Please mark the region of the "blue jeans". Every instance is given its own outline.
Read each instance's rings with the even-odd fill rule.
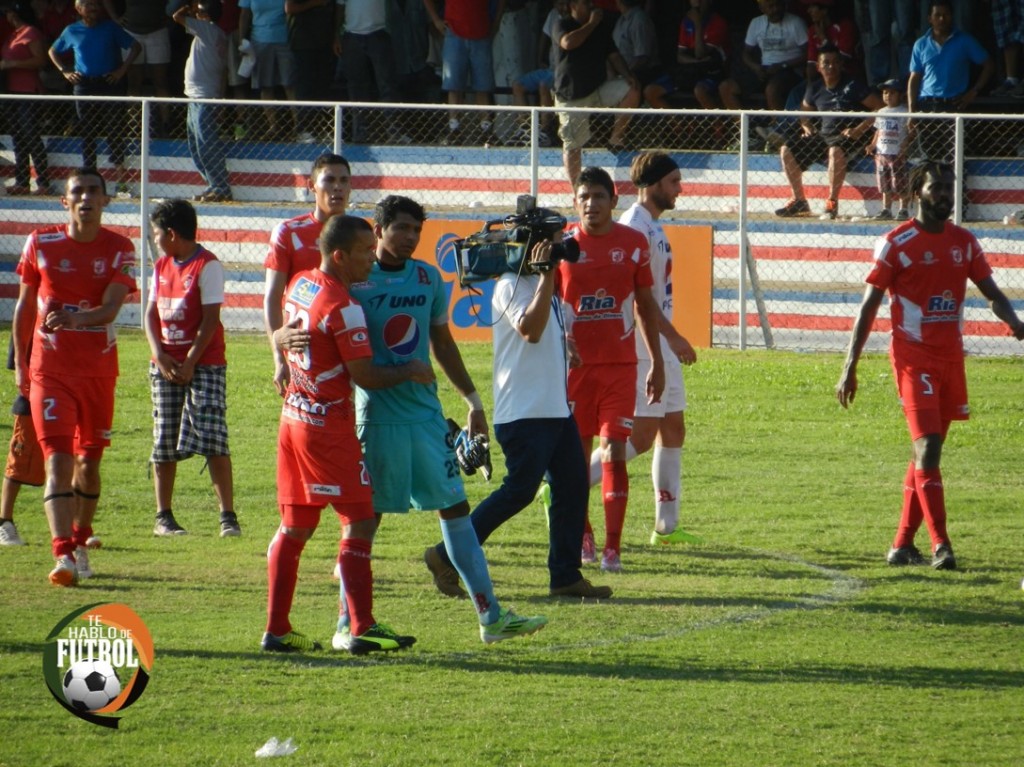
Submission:
[[[495,530],[533,502],[539,485],[547,473],[551,491],[548,563],[551,589],[573,584],[582,578],[580,556],[589,494],[588,465],[574,419],[570,416],[564,419],[524,419],[494,426],[495,435],[504,452],[507,473],[500,487],[477,506],[470,518],[479,541],[482,545]],[[442,545],[438,550],[444,560],[448,560]]]
[[[227,195],[231,192],[226,164],[226,144],[220,137],[218,131],[218,105],[205,104],[200,101],[190,101],[187,110],[187,140],[189,151],[194,163],[210,190]]]

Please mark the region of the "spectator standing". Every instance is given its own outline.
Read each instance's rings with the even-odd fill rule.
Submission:
[[[560,18],[555,28],[558,47],[555,62],[554,94],[556,106],[585,108],[612,107],[631,109],[639,106],[641,95],[639,85],[614,43],[612,33],[615,25],[604,17],[603,11],[594,7],[592,0],[569,0],[570,16]],[[563,164],[570,183],[574,185],[580,172],[583,148],[591,138],[590,117],[585,113],[559,112],[560,134],[563,144]],[[628,113],[615,116],[608,144],[609,151],[617,152],[626,149],[625,136],[631,117]],[[609,79],[608,70],[614,71],[617,76]]]
[[[378,0],[347,0],[344,9],[344,30],[340,40],[340,56],[348,86],[349,100],[360,102],[378,101],[392,103],[400,100],[397,84],[397,74],[394,43],[387,27],[387,6]],[[352,140],[360,144],[369,138],[364,114],[357,114]],[[397,139],[400,132],[391,120],[386,119],[381,120],[387,124],[387,129],[378,132]]]
[[[1024,86],[1021,82],[1021,65],[1020,58],[1021,48],[1024,43],[1024,0],[991,0],[991,15],[996,46],[1002,52],[1005,78],[1003,82],[992,92],[993,96],[1024,98]]]
[[[185,70],[185,95],[189,98],[186,127],[189,152],[195,165],[208,187],[193,198],[200,202],[224,202],[232,200],[226,160],[226,145],[220,136],[221,108],[203,100],[222,99],[224,94],[228,39],[217,23],[221,10],[220,0],[198,0],[194,6],[184,5],[175,12],[173,18],[175,22],[182,25],[193,38]]]
[[[151,80],[156,96],[161,99],[167,99],[170,95],[169,84],[169,69],[172,51],[168,26],[168,18],[164,3],[151,0],[121,0],[124,10],[123,15],[117,16],[115,0],[103,0],[104,7],[109,17],[125,28],[140,45],[142,50],[129,69],[127,76],[127,90],[130,95],[141,96],[145,94],[144,83],[147,76]],[[154,131],[158,137],[166,137],[170,123],[170,106],[166,101],[157,103],[158,121]]]
[[[295,100],[295,83],[297,74],[294,53],[289,46],[288,23],[282,0],[239,0],[239,32],[243,47],[248,40],[255,55],[255,67],[251,74],[252,87],[260,92],[261,101],[272,101],[276,98],[275,88],[282,88],[288,100]],[[276,109],[267,106],[264,110],[267,127],[260,138],[265,141],[273,141],[282,138],[285,132],[280,126]],[[297,117],[293,110],[291,114],[294,132],[298,132]]]
[[[628,501],[629,479],[626,467],[626,446],[632,427],[637,376],[636,333],[637,324],[652,363],[644,387],[647,404],[660,401],[665,383],[665,367],[658,335],[660,310],[653,296],[648,242],[643,235],[630,227],[615,222],[612,216],[618,199],[610,175],[601,168],[586,167],[575,181],[574,206],[581,221],[568,232],[579,244],[581,255],[577,263],[559,262],[560,292],[571,338],[582,363],[568,372],[568,392],[586,456],[591,454],[594,437],[600,437],[601,479],[605,521],[605,539],[600,569],[610,572],[621,572],[621,538]],[[588,521],[581,554],[585,563],[597,559],[593,532]]]
[[[829,192],[821,218],[835,219],[838,214],[838,200],[848,167],[848,158],[862,156],[867,135],[874,125],[874,118],[850,118],[822,117],[818,125],[809,117],[801,116],[801,134],[783,144],[780,153],[782,166],[793,195],[785,206],[775,211],[777,216],[789,217],[807,214],[810,210],[802,182],[803,173],[815,162],[827,163]],[[843,112],[876,111],[884,105],[877,93],[864,84],[844,74],[841,56],[834,46],[827,44],[818,50],[818,66],[821,77],[808,85],[801,108],[803,112]]]
[[[914,43],[907,87],[907,104],[909,113],[962,112],[974,101],[992,76],[994,64],[986,49],[972,36],[954,27],[951,0],[932,0],[929,4],[930,30]],[[955,124],[948,120],[921,120],[917,126],[921,149],[925,157],[946,162],[953,161]],[[981,67],[976,78],[971,82],[972,66]]]
[[[335,9],[345,0],[285,0],[284,9],[287,16],[288,44],[293,54],[296,73],[294,80],[294,99],[301,101],[329,101],[333,85],[338,27],[342,14]],[[308,117],[317,113],[305,109],[305,118],[299,120],[298,141],[311,144],[315,139],[316,127]]]
[[[159,256],[154,266],[148,306],[145,315],[145,331],[152,355],[149,378],[154,417],[154,443],[150,461],[153,465],[157,511],[154,534],[162,537],[186,534],[173,515],[172,502],[178,463],[194,455],[204,456],[220,509],[220,537],[235,537],[242,534],[234,509],[233,482],[226,416],[226,366],[224,330],[219,317],[224,298],[224,269],[217,257],[196,241],[197,219],[194,208],[185,200],[173,199],[158,204],[151,214],[151,231]]]
[[[92,527],[101,490],[100,465],[105,447],[109,445],[113,416],[118,363],[114,322],[126,297],[136,290],[134,246],[129,239],[102,226],[103,211],[109,201],[103,179],[95,168],[83,168],[70,172],[61,201],[69,216],[68,224],[37,230],[28,236],[18,267],[21,283],[14,315],[16,382],[21,394],[30,398],[35,429],[46,461],[45,507],[56,565],[48,577],[53,585],[68,586],[93,575],[86,549],[100,547]]]
[[[783,0],[757,0],[762,13],[751,21],[746,33],[740,67],[735,76],[721,83],[719,93],[724,107],[731,110],[741,110],[743,94],[764,93],[766,109],[777,111],[785,109],[787,96],[803,78],[806,59],[807,27],[800,17],[787,12]],[[772,131],[770,124],[757,127],[757,133],[767,140]],[[742,145],[743,137],[739,137],[735,147]]]
[[[435,103],[440,100],[440,80],[428,60],[430,52],[430,30],[434,28],[422,0],[387,0],[387,29],[393,42],[400,101],[408,103]]]
[[[7,8],[6,19],[13,29],[13,33],[0,44],[0,71],[5,76],[7,93],[26,95],[40,95],[43,91],[39,73],[48,60],[42,31],[38,28],[35,13],[28,0],[18,0]],[[49,194],[48,159],[40,133],[42,126],[41,114],[43,103],[29,99],[7,103],[6,111],[12,136],[15,161],[15,184],[7,189],[9,196],[30,194],[31,167],[35,168],[36,179],[35,194],[44,195]]]
[[[919,27],[920,3],[916,0],[855,0],[857,18],[860,25],[865,55],[868,84],[875,86],[888,79],[905,77],[909,71],[911,52]],[[896,70],[891,69],[895,48]]]
[[[913,541],[923,520],[927,525],[932,544],[931,567],[941,570],[956,570],[957,564],[947,527],[943,479],[940,465],[944,442],[952,421],[969,418],[962,329],[967,280],[971,281],[990,303],[990,308],[1018,340],[1024,339],[1024,326],[1004,293],[997,286],[980,244],[972,233],[951,223],[955,177],[951,166],[929,160],[913,169],[911,188],[918,201],[917,216],[892,230],[875,244],[873,266],[866,279],[867,285],[852,332],[843,370],[835,391],[842,407],[852,405],[858,390],[857,365],[885,293],[889,293],[892,332],[890,354],[897,389],[910,432],[913,458],[905,471],[902,515],[887,560],[891,566],[923,564],[926,560]]]
[[[907,157],[910,141],[906,107],[902,102],[903,83],[899,80],[893,79],[880,84],[884,106],[878,110],[878,115],[875,119],[875,131],[866,151],[874,154],[877,186],[882,198],[882,208],[874,218],[881,220],[892,220],[892,206],[893,198],[898,200],[900,208],[895,216],[902,221],[909,217],[910,192]]]
[[[448,95],[448,104],[459,105],[464,103],[464,92],[468,83],[474,94],[477,105],[493,105],[494,81],[492,43],[501,21],[506,0],[495,0],[495,9],[492,17],[489,7],[490,3],[479,0],[445,0],[443,16],[438,13],[437,0],[423,0],[435,28],[444,38],[442,57],[442,88]],[[451,111],[445,143],[458,143],[461,139],[462,125],[457,113]],[[486,143],[494,141],[492,115],[481,111],[479,127],[480,140]]]
[[[142,51],[141,45],[124,29],[104,16],[99,0],[76,0],[76,8],[82,18],[65,29],[49,49],[49,57],[73,88],[74,95],[79,97],[100,96],[121,96],[125,95],[124,80],[131,65]],[[84,167],[96,167],[98,137],[102,135],[107,137],[109,162],[117,168],[118,181],[123,183],[125,175],[124,165],[126,144],[122,122],[124,109],[121,105],[98,103],[88,98],[79,98],[76,102],[79,129],[82,135]],[[63,63],[63,55],[70,52],[74,54],[74,63],[69,67]],[[122,50],[129,51],[122,61]]]

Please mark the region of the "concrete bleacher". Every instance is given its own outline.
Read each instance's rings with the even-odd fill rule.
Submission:
[[[747,236],[756,262],[777,347],[841,349],[860,298],[873,240],[892,225],[869,220],[879,206],[870,160],[855,163],[840,200],[844,221],[780,220],[770,213],[790,196],[776,156],[757,153],[749,157]],[[263,268],[269,231],[279,221],[311,210],[305,187],[306,172],[319,149],[306,145],[272,145],[236,145],[229,157],[235,203],[199,205],[201,238],[229,267],[225,322],[233,330],[260,330]],[[372,204],[387,192],[405,194],[423,201],[432,218],[481,220],[514,211],[516,195],[530,191],[527,149],[356,145],[343,148],[354,167],[352,206],[355,213],[369,215]],[[738,228],[739,157],[719,152],[678,152],[673,154],[682,168],[684,191],[666,224],[711,226],[714,231],[714,337],[719,344],[736,345],[740,232]],[[997,272],[996,278],[1016,300],[1024,295],[1024,226],[1004,226],[1000,219],[1024,206],[1024,159],[968,160],[971,216],[984,220],[971,223]],[[53,198],[0,197],[0,321],[10,321],[18,284],[13,268],[25,237],[33,228],[66,221],[66,213]],[[180,141],[155,141],[150,148],[152,167],[148,190],[151,197],[193,196],[203,185]],[[570,212],[571,197],[557,148],[539,152],[538,185],[540,204]],[[586,150],[583,163],[608,167],[620,187],[620,210],[635,200],[635,189],[628,183],[629,154],[614,155],[603,150]],[[145,214],[138,199],[116,199],[105,214],[105,223],[138,240]],[[985,349],[1002,331],[981,300],[972,299],[967,308],[968,334],[985,340]],[[50,143],[51,161],[59,173],[77,165],[74,143],[59,140]],[[804,178],[813,204],[820,204],[825,188],[825,169],[815,167]],[[131,326],[138,324],[138,305],[127,308],[120,321]],[[755,317],[748,320],[756,346],[760,335]],[[1005,353],[1017,350],[1015,344],[1006,344]],[[885,341],[878,333],[873,343]]]

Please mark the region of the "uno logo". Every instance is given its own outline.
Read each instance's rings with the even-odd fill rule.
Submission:
[[[414,318],[406,314],[398,314],[389,318],[383,327],[383,340],[388,349],[395,354],[401,356],[411,355],[417,347],[420,337],[420,330]]]

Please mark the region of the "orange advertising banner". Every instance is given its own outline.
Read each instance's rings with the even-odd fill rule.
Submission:
[[[695,347],[708,348],[711,343],[712,255],[713,231],[711,226],[683,226],[665,225],[665,231],[673,252],[673,324]],[[482,229],[482,221],[462,220],[428,219],[424,224],[421,240],[414,257],[439,265],[448,290],[450,326],[456,341],[491,341],[491,298],[495,281],[485,281],[464,289],[458,285],[454,241]]]

